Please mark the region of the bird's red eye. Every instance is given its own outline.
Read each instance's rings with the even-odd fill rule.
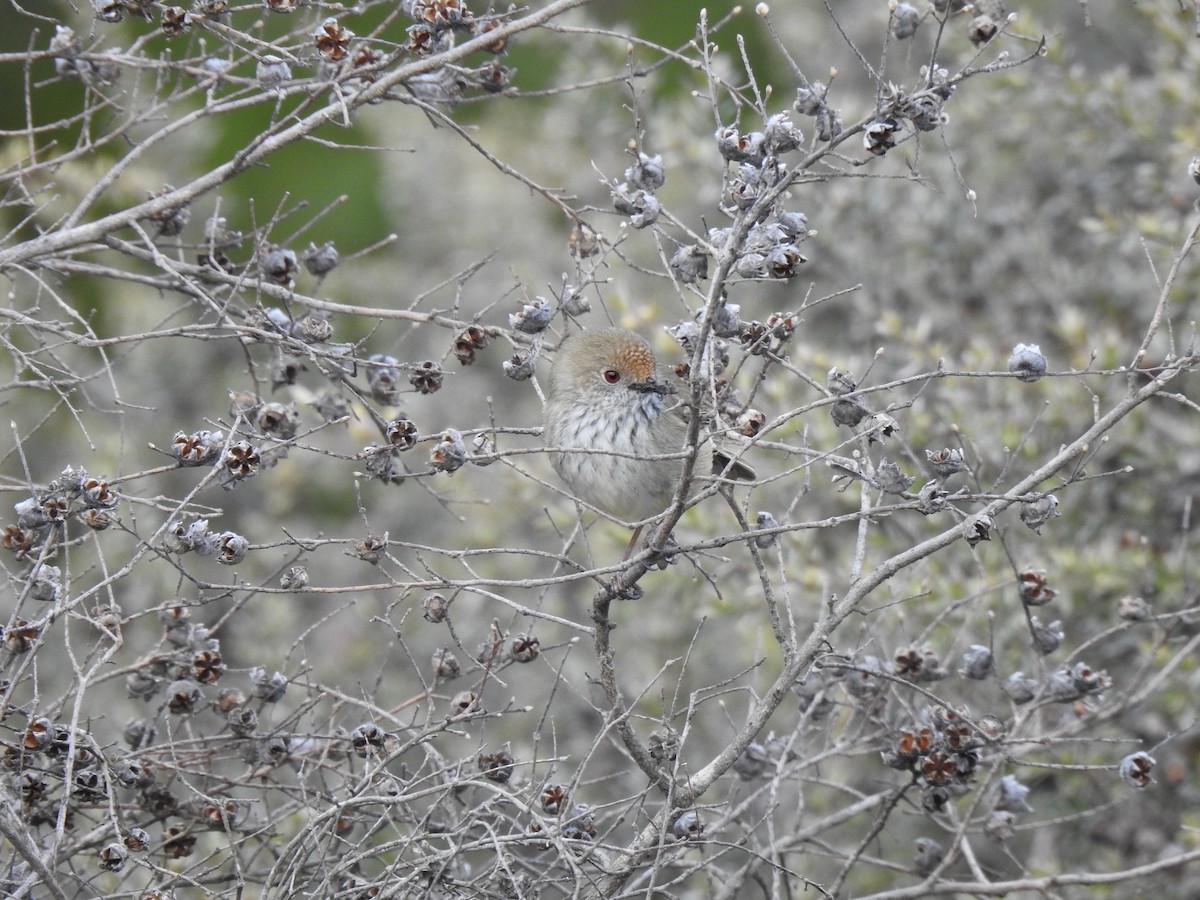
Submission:
[[[620,372],[614,369],[608,369],[603,372],[603,377],[606,382],[610,384],[615,384],[620,381],[621,377]]]

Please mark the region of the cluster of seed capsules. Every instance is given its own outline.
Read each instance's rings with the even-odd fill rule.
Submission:
[[[101,477],[94,477],[79,468],[67,467],[60,476],[34,495],[15,504],[17,523],[4,528],[2,534],[3,546],[21,557],[42,544],[47,537],[57,533],[71,521],[80,521],[93,531],[105,530],[116,522],[115,508],[120,501],[120,495],[108,481]]]
[[[882,752],[883,763],[892,768],[912,772],[917,783],[921,785],[921,805],[928,812],[938,812],[955,798],[968,792],[981,762],[981,754],[989,741],[1003,737],[1003,724],[992,716],[980,721],[979,729],[968,723],[955,711],[943,706],[935,706],[928,711],[925,724],[902,728]],[[987,729],[986,738],[982,729]]]
[[[991,757],[1002,753],[1006,730],[1004,723],[995,716],[984,716],[972,723],[953,710],[937,705],[926,710],[923,723],[899,729],[881,753],[882,761],[889,767],[911,773],[914,784],[920,787],[920,802],[924,811],[931,814],[941,812],[955,799],[970,793],[981,765]],[[989,795],[985,814],[980,823],[982,832],[993,841],[1002,842],[1014,836],[1018,815],[1034,811],[1028,800],[1031,789],[1012,774],[1006,774],[997,780]],[[1141,789],[1152,783],[1151,773],[1156,761],[1144,750],[1123,757],[1116,767],[1118,775],[1130,788]],[[929,838],[919,838],[914,863],[919,874],[927,875],[943,861],[944,851],[938,842]]]
[[[90,732],[32,713],[23,728],[3,743],[0,765],[18,803],[13,809],[30,827],[56,828],[61,819],[69,830],[87,831],[84,821],[98,816],[106,823],[113,803],[122,810],[119,827],[106,838],[102,830],[95,831],[97,865],[110,873],[124,869],[131,855],[159,851],[168,859],[181,859],[193,854],[199,832],[241,830],[246,824],[246,804],[231,798],[180,798],[170,790],[171,777],[163,777],[154,743],[159,733],[153,719],[133,718],[123,727],[124,750],[101,748]],[[159,612],[164,631],[161,649],[147,657],[124,681],[130,697],[159,702],[158,711],[187,718],[212,708],[238,739],[244,760],[269,769],[300,750],[297,741],[287,736],[259,733],[255,706],[282,700],[289,679],[258,666],[249,671],[250,694],[233,687],[224,688],[211,703],[203,691],[217,684],[227,672],[218,640],[205,626],[191,621],[187,607],[168,607]],[[93,623],[115,632],[120,630],[120,611],[111,606],[95,611]],[[147,829],[161,823],[161,835],[153,838]]]
[[[104,531],[118,522],[116,509],[121,499],[120,494],[106,478],[92,476],[80,469],[67,467],[60,476],[32,495],[15,504],[16,522],[0,528],[0,544],[19,560],[29,560],[29,566],[21,575],[24,595],[39,601],[56,604],[63,596],[62,570],[47,561],[66,538],[69,524],[76,521],[92,531]],[[5,642],[11,653],[27,652],[38,633],[39,627],[19,617],[10,623],[4,634]]]

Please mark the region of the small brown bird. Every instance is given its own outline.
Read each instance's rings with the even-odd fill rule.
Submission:
[[[544,433],[548,445],[556,451],[552,465],[578,499],[618,519],[642,523],[635,530],[625,556],[632,552],[645,521],[663,512],[670,504],[683,473],[687,423],[684,404],[672,396],[677,391],[658,364],[648,343],[635,333],[616,327],[578,333],[562,344],[550,375],[548,398],[544,408]],[[712,438],[704,435],[697,452],[696,474],[716,474],[743,480],[754,479],[753,469],[715,449]]]

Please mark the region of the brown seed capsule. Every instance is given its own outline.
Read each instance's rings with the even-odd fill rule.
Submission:
[[[4,527],[0,537],[0,544],[7,550],[16,554],[18,558],[22,558],[34,545],[35,537],[32,532],[18,525],[9,525]]]
[[[481,36],[489,33],[499,27],[501,23],[495,19],[488,19],[477,24],[476,29],[476,36]],[[489,53],[500,54],[506,50],[507,46],[507,38],[498,38],[486,45],[484,49]]]
[[[767,350],[770,336],[770,332],[766,325],[757,321],[743,323],[742,332],[738,335],[742,348],[755,355],[763,355]]]
[[[280,587],[285,590],[298,591],[304,590],[309,585],[309,573],[306,567],[302,565],[296,565],[288,568],[283,574],[280,579]]]
[[[191,855],[194,851],[196,841],[196,837],[188,832],[181,826],[173,825],[166,829],[164,833],[163,850],[168,859],[181,859]]]
[[[964,521],[962,527],[963,534],[969,546],[973,548],[982,541],[991,541],[991,534],[994,527],[994,522],[990,516],[983,514],[976,514]]]
[[[351,733],[350,737],[351,745],[357,755],[362,758],[366,758],[372,755],[382,753],[385,747],[386,735],[379,727],[372,723],[365,723],[356,727]]]
[[[193,658],[191,666],[191,673],[195,680],[203,684],[215,684],[225,672],[226,668],[219,650],[207,649],[197,652]]]
[[[736,431],[746,437],[753,437],[759,433],[766,422],[766,415],[757,409],[749,408],[744,411],[738,418],[736,424]]]
[[[526,663],[531,662],[537,658],[540,652],[538,637],[526,634],[520,634],[513,639],[510,648],[510,658],[519,663]]]
[[[324,20],[314,34],[315,45],[322,58],[334,63],[347,57],[349,43],[354,34],[341,26],[335,18],[331,17]]]
[[[162,33],[169,38],[174,37],[191,30],[193,23],[190,14],[180,6],[173,6],[163,8],[161,25]]]
[[[947,747],[956,751],[963,751],[973,749],[978,745],[974,729],[965,723],[947,725],[943,732],[943,738]]]
[[[855,399],[839,399],[831,406],[831,416],[836,426],[856,427],[868,414],[869,410]]]
[[[246,696],[240,689],[234,688],[228,688],[219,693],[215,704],[217,711],[225,715],[229,715],[230,711],[245,704],[246,700]]]
[[[945,448],[936,451],[926,450],[927,460],[935,475],[940,478],[945,478],[962,470],[965,465],[961,451],[955,448]]]
[[[994,19],[989,15],[979,15],[972,20],[968,29],[968,39],[977,46],[987,43],[997,34],[999,27]]]
[[[120,844],[114,842],[106,845],[99,852],[99,863],[101,868],[113,872],[118,872],[123,869],[129,852]]]
[[[268,402],[259,407],[255,415],[255,423],[259,430],[273,437],[283,440],[291,439],[297,433],[300,423],[300,414],[293,406],[276,402]]]
[[[457,471],[466,462],[468,453],[460,432],[454,429],[447,429],[441,436],[439,441],[430,452],[429,465],[436,470],[451,473]]]
[[[256,448],[247,441],[241,440],[230,445],[223,457],[222,462],[231,477],[236,480],[252,477],[258,473],[261,463],[261,458]]]
[[[539,801],[542,811],[550,815],[556,815],[564,809],[567,803],[568,797],[567,789],[563,786],[558,784],[549,783],[543,786],[539,797]]]
[[[127,832],[123,840],[125,847],[131,851],[136,852],[145,852],[149,850],[150,846],[150,836],[146,831],[140,828],[134,827]]]
[[[441,594],[435,593],[429,595],[422,600],[423,617],[426,621],[436,624],[443,622],[446,618],[451,601]]]
[[[105,531],[118,521],[117,517],[112,511],[97,509],[89,509],[82,515],[81,519],[88,528],[94,531]]]
[[[43,716],[35,716],[28,723],[23,740],[23,745],[26,749],[34,751],[41,751],[48,747],[54,735],[53,725],[49,719]]]
[[[299,320],[293,330],[295,335],[310,343],[323,343],[329,341],[333,334],[333,327],[326,316],[318,313],[310,313]],[[304,257],[305,265],[312,271],[314,261],[307,250]]]
[[[98,604],[91,609],[91,621],[94,626],[112,633],[119,633],[122,621],[122,612],[119,606],[115,604]]]
[[[478,433],[472,439],[472,446],[470,460],[475,466],[487,467],[497,460],[495,442],[491,435],[484,433]]]
[[[517,351],[510,359],[505,361],[502,367],[506,377],[518,382],[528,380],[534,374],[534,358],[528,351]]]
[[[464,365],[469,365],[474,362],[476,351],[484,349],[488,343],[488,337],[481,327],[472,325],[459,333],[454,342],[454,353],[457,359]]]
[[[32,625],[25,620],[18,618],[7,628],[3,630],[4,643],[8,650],[15,654],[24,653],[30,650],[40,634],[40,627]]]
[[[200,819],[209,827],[215,830],[224,830],[234,827],[242,817],[241,805],[235,799],[225,799],[216,802],[203,804],[200,810]]]
[[[402,452],[413,448],[418,441],[419,433],[416,425],[405,414],[401,414],[394,419],[388,422],[385,428],[385,438],[391,446]]]
[[[1056,591],[1048,587],[1045,570],[1026,570],[1018,575],[1018,590],[1022,603],[1026,606],[1043,606],[1052,601],[1056,595]]]
[[[248,706],[240,705],[231,707],[226,713],[226,721],[232,733],[240,737],[247,737],[253,734],[257,728],[258,721],[257,714],[254,709]]]
[[[592,256],[599,252],[600,247],[595,232],[586,224],[579,222],[572,228],[568,242],[568,249],[571,256],[575,258],[580,259]]]
[[[923,758],[920,765],[920,774],[929,785],[945,785],[955,776],[958,767],[957,760],[954,756],[939,750],[935,750]]]
[[[431,394],[441,389],[443,378],[443,372],[440,366],[434,361],[426,361],[419,364],[409,379],[411,385],[421,394]]]
[[[1140,751],[1121,759],[1118,770],[1121,777],[1130,787],[1141,788],[1145,787],[1153,781],[1150,773],[1156,761],[1145,752]]]
[[[105,480],[94,478],[87,478],[81,484],[84,500],[90,507],[104,509],[111,508],[119,502],[119,494],[112,489]]]
[[[181,466],[198,466],[212,461],[220,451],[224,435],[220,432],[213,432],[205,430],[190,434],[178,430],[173,437],[170,452],[178,461]]]
[[[897,652],[894,658],[893,673],[901,677],[919,680],[922,673],[923,660],[921,654],[914,648],[906,648]]]
[[[378,563],[386,553],[388,542],[386,535],[382,537],[371,535],[354,545],[354,555],[366,562],[374,564]]]
[[[177,680],[168,687],[168,708],[171,713],[178,715],[190,715],[196,711],[203,696],[199,688],[193,683],[182,680]]]
[[[508,783],[515,769],[515,761],[506,746],[493,754],[481,753],[477,760],[477,766],[486,779],[499,783]]]
[[[60,523],[66,520],[70,512],[70,505],[66,498],[62,497],[49,497],[42,502],[41,507],[41,511],[46,521],[52,523]]]

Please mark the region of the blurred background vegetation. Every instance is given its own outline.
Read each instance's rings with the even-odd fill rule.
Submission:
[[[734,284],[729,297],[750,320],[848,290],[806,312],[788,359],[817,386],[832,367],[855,372],[867,387],[944,368],[975,375],[910,384],[887,393],[904,430],[887,455],[919,475],[928,449],[963,445],[982,490],[1031,469],[1127,391],[1127,378],[1081,374],[1028,384],[978,375],[1003,371],[1014,343],[1039,343],[1056,372],[1130,364],[1198,195],[1187,166],[1200,144],[1195,10],[1170,0],[1117,5],[1027,1],[1017,5],[1009,58],[1031,54],[1044,34],[1048,53],[1025,65],[966,81],[948,106],[946,127],[868,164],[795,187],[789,205],[809,216],[808,262],[791,282]],[[225,586],[199,589],[165,560],[148,557],[114,594],[129,620],[116,666],[133,664],[162,630],[151,609],[182,602],[211,624],[238,611],[220,638],[234,677],[259,664],[392,707],[420,693],[431,653],[451,639],[419,614],[425,592],[350,588],[389,580],[348,551],[349,542],[386,533],[410,573],[496,580],[494,592],[586,626],[592,582],[525,588],[521,582],[562,572],[549,558],[578,520],[542,453],[429,478],[419,457],[399,486],[362,478],[354,453],[380,436],[361,408],[353,421],[307,442],[339,456],[295,451],[237,491],[202,494],[217,520],[258,544],[321,538],[340,540],[309,553],[292,544],[257,550],[236,570],[191,557],[179,563],[199,580]],[[343,257],[395,235],[396,239],[317,280],[300,272],[298,290],[343,304],[434,312],[503,327],[524,301],[558,292],[574,264],[566,247],[572,223],[556,208],[415,106],[387,102],[283,150],[197,201],[176,253],[192,252],[211,214],[248,234],[275,217],[271,239],[296,250],[333,240]],[[850,620],[833,651],[888,659],[903,644],[930,642],[952,670],[968,644],[994,645],[1001,674],[1058,664],[1035,657],[1013,585],[1014,569],[1046,569],[1059,594],[1050,617],[1063,620],[1070,649],[1117,624],[1117,599],[1142,595],[1159,612],[1195,604],[1191,527],[1200,466],[1195,406],[1159,400],[1111,434],[1087,467],[1096,473],[1132,466],[1133,473],[1087,481],[1061,496],[1064,515],[1036,534],[1007,513],[1002,544],[958,545],[885,583],[861,624]],[[449,113],[482,147],[568,200],[612,241],[621,234],[606,182],[621,181],[631,141],[666,160],[663,205],[695,231],[716,224],[723,165],[713,147],[714,118],[703,74],[620,36],[677,49],[692,41],[702,9],[716,22],[732,3],[597,2],[561,20],[577,31],[532,33],[512,43],[513,95],[465,101]],[[248,360],[269,366],[269,347],[165,337],[54,351],[64,371],[98,373],[69,395],[9,388],[0,397],[13,427],[0,467],[12,503],[69,465],[122,477],[163,464],[172,433],[228,418],[229,392],[252,390],[298,405],[309,428],[323,380],[313,371],[274,392],[250,379]],[[731,546],[646,576],[644,601],[618,606],[624,678],[646,733],[663,710],[721,682],[732,686],[697,722],[684,753],[697,766],[723,745],[779,660],[745,554]],[[591,760],[586,778],[599,807],[636,792],[641,781],[618,751],[596,751],[595,660],[574,631],[536,622],[546,653],[536,666],[506,670],[494,705],[511,698],[536,710],[445,737],[440,750],[452,759],[512,740],[527,756],[535,727],[548,755]],[[0,28],[0,167],[22,166],[30,147],[17,133],[79,113],[89,86],[57,77],[46,54],[23,66],[15,57],[47,48],[57,21],[98,49],[140,42],[146,59],[227,56],[250,78],[255,64],[201,29],[169,40],[143,20],[96,23],[88,6],[45,0]],[[426,434],[489,424],[536,430],[542,418],[536,386],[501,375],[514,346],[498,338],[468,367],[453,359],[453,330],[365,316],[333,316],[336,338],[407,361],[440,360],[448,372],[439,393],[405,395],[401,407]],[[820,5],[776,3],[773,20],[791,57],[808,78],[828,81],[847,124],[871,113],[877,91],[851,44],[889,81],[911,85],[931,52],[932,26],[880,53],[889,11],[883,2],[839,5],[840,35]],[[1114,789],[1097,777],[1048,772],[1032,776],[1039,818],[1079,813],[1087,828],[1018,833],[1019,852],[998,849],[986,865],[1005,873],[1118,866],[1155,855],[1090,815]],[[196,320],[195,300],[132,282],[62,273],[43,288],[22,272],[9,272],[7,303],[67,322],[69,308],[100,338],[139,334]],[[220,165],[289,107],[283,102],[210,118],[155,148],[107,191],[91,216],[122,208]],[[590,297],[589,327],[611,321],[640,330],[672,362],[682,357],[661,328],[687,316],[649,232],[630,232]],[[800,623],[831,595],[845,591],[856,525],[785,534],[773,559]],[[1112,763],[1136,736],[1153,743],[1194,725],[1195,657],[1147,704],[1093,730],[1097,743],[1065,745],[1058,762]],[[123,140],[27,179],[25,190],[45,192],[32,219],[11,203],[0,215],[10,245],[53,225],[128,149]],[[737,35],[770,111],[789,110],[798,79],[750,7],[717,33],[722,77],[744,84]],[[859,502],[817,465],[741,495],[748,508],[797,522],[853,513]],[[1171,819],[1154,834],[1195,846],[1198,741],[1191,731],[1167,746],[1167,789],[1125,816]],[[865,791],[896,775],[876,763],[878,747],[852,748],[857,710],[846,704],[800,754],[841,751],[813,780]],[[1165,658],[1179,635],[1148,627],[1089,648],[1087,662],[1133,680]],[[454,598],[455,637],[465,661],[496,619],[506,632],[533,627],[491,596],[465,591]],[[1174,286],[1173,327],[1151,345],[1151,362],[1191,344],[1199,275],[1193,266]],[[870,561],[945,529],[944,520],[895,517],[871,529]],[[829,451],[846,440],[823,409],[788,423],[771,438]],[[329,3],[300,9],[308,27],[264,11],[246,33],[291,45],[337,9]],[[569,553],[586,566],[615,562],[627,533],[586,514],[587,540]],[[821,397],[799,378],[768,377],[755,401],[770,417]],[[907,866],[913,829],[937,832],[910,809],[880,834],[873,855]],[[340,14],[356,33],[399,44],[406,22],[385,5]],[[137,706],[116,678],[93,689],[113,742]],[[681,538],[737,530],[730,513],[714,501],[684,517]],[[945,692],[978,713],[1012,713],[998,681]],[[325,594],[253,594],[298,559]],[[133,483],[142,498],[182,496],[198,479],[184,468]],[[135,551],[137,537],[114,534],[77,577],[87,582]],[[52,130],[58,149],[77,144],[117,112],[96,104],[90,117]],[[132,143],[205,102],[198,92],[130,129]],[[961,28],[948,30],[942,58],[962,63],[974,53]],[[43,666],[38,681],[46,696],[71,690],[71,672]],[[866,866],[853,887],[862,894],[893,883],[895,871]],[[798,460],[763,450],[754,464],[769,479]],[[843,790],[813,790],[806,799],[816,815],[843,800]],[[124,96],[152,91],[151,68],[122,78]],[[539,436],[500,433],[498,450],[541,447]],[[156,509],[130,507],[142,533],[154,530]],[[550,708],[543,691],[560,669],[562,697]],[[786,734],[800,713],[783,707],[776,729]],[[470,571],[454,551],[510,548],[470,559]],[[30,378],[13,357],[5,379]],[[726,801],[749,789],[731,778]],[[660,679],[666,660],[689,657]]]

